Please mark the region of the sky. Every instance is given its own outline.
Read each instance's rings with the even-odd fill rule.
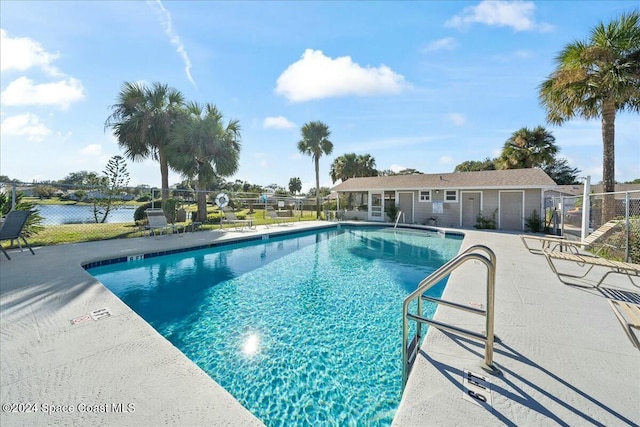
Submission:
[[[239,120],[242,130],[239,171],[227,180],[238,179],[265,186],[275,184],[287,188],[291,177],[300,177],[305,192],[316,185],[312,159],[297,152],[301,126],[313,120],[328,124],[334,152],[320,159],[320,184],[331,188],[330,165],[335,158],[347,153],[372,154],[379,170],[413,168],[425,173],[451,173],[459,162],[496,157],[511,134],[524,127],[545,126],[554,136],[562,157],[594,183],[602,179],[602,145],[600,121],[576,119],[559,126],[548,125],[538,99],[538,87],[555,68],[555,57],[566,44],[587,38],[592,27],[638,8],[638,1],[344,1],[227,2],[223,1],[4,1],[0,2],[1,43],[0,174],[26,182],[61,179],[76,171],[103,171],[110,157],[125,154],[105,124],[124,82],[162,83],[181,91],[187,100],[215,104],[227,120]],[[640,178],[640,115],[620,112],[616,119],[616,180],[622,182]],[[127,162],[131,185],[160,186],[160,170],[157,161]],[[171,171],[169,184],[179,183],[183,177]]]

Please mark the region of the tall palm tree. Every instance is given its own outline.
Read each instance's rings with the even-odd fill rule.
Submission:
[[[316,196],[317,218],[320,218],[320,200],[319,165],[319,159],[323,154],[330,155],[333,149],[333,143],[328,139],[331,133],[328,127],[325,123],[318,121],[312,121],[304,125],[301,129],[302,138],[297,144],[298,150],[303,154],[311,156],[315,166],[316,184]]]
[[[513,169],[539,167],[553,162],[558,151],[553,135],[542,126],[539,126],[533,129],[522,128],[512,134],[510,138],[505,142],[500,156],[496,161],[498,169]]]
[[[607,24],[601,23],[591,30],[590,38],[585,41],[576,41],[565,46],[556,59],[557,67],[549,77],[540,85],[539,101],[547,109],[547,121],[553,124],[561,124],[576,117],[587,119],[601,118],[603,148],[603,192],[613,192],[615,188],[615,153],[614,149],[616,112],[622,111],[640,112],[640,11],[633,11]],[[612,216],[613,202],[608,203],[605,199],[603,210],[603,220]]]
[[[160,162],[162,197],[164,201],[168,196],[168,174],[169,164],[166,151],[170,141],[170,134],[177,115],[184,102],[184,97],[179,91],[157,82],[148,87],[141,83],[135,82],[125,82],[122,87],[117,99],[117,103],[111,106],[112,113],[105,122],[105,128],[111,128],[114,135],[117,139],[119,146],[124,148],[126,157],[134,161],[140,161],[151,158]]]
[[[215,105],[207,104],[204,107],[196,102],[190,102],[185,107],[177,121],[171,136],[171,143],[169,151],[171,155],[171,164],[173,168],[181,172],[186,177],[197,180],[198,221],[202,222],[206,221],[206,195],[205,191],[209,185],[221,177],[233,175],[237,170],[239,165],[240,143],[240,123],[236,120],[230,120],[225,126],[222,114]]]

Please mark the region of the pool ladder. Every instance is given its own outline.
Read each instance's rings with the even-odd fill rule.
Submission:
[[[403,301],[403,390],[406,384],[410,370],[417,356],[422,335],[422,324],[425,323],[439,329],[479,341],[485,343],[484,361],[480,367],[492,375],[500,372],[493,363],[494,327],[494,314],[496,258],[494,252],[483,244],[470,247],[435,271],[419,283],[418,288]],[[426,291],[443,279],[455,269],[469,260],[481,261],[487,268],[487,299],[485,309],[478,308],[424,295]],[[476,314],[485,316],[486,320],[484,334],[436,321],[422,316],[423,301],[427,301],[448,306]],[[409,343],[409,321],[416,321],[416,333]],[[409,311],[410,303],[417,298],[417,309],[414,314]]]

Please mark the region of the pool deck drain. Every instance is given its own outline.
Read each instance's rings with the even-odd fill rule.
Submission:
[[[81,264],[203,245],[213,242],[326,226],[327,222],[311,222],[254,231],[236,232],[205,231],[173,235],[72,244],[37,248],[35,257],[28,252],[12,252],[12,260],[0,260],[0,426],[20,425],[262,425],[259,421],[192,362],[82,268]],[[635,349],[621,328],[604,295],[596,290],[574,288],[560,283],[543,258],[526,252],[516,234],[466,230],[462,248],[484,242],[497,253],[496,308],[496,333],[502,340],[495,345],[494,359],[504,374],[489,377],[480,368],[483,345],[430,328],[410,377],[393,424],[399,426],[432,425],[629,425],[640,424],[640,352]],[[444,294],[448,300],[484,302],[484,273],[471,263],[453,272]],[[435,319],[482,331],[482,319],[440,307]],[[491,405],[466,400],[465,393],[483,391],[477,384],[488,388]],[[611,279],[606,286],[636,293],[640,290],[624,279]],[[467,372],[488,378],[486,382],[470,379]],[[96,321],[89,314],[102,307],[101,317]],[[287,425],[295,425],[297,420],[287,420]]]

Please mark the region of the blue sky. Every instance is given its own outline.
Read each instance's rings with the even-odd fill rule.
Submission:
[[[602,152],[600,121],[573,120],[560,127],[548,125],[537,98],[538,86],[554,69],[554,57],[567,43],[587,38],[592,27],[638,7],[638,1],[520,1],[326,2],[116,1],[59,2],[1,1],[1,141],[0,174],[25,181],[60,179],[74,171],[102,171],[111,155],[124,154],[104,125],[124,81],[162,82],[179,90],[190,100],[215,103],[227,119],[238,119],[242,127],[242,147],[239,172],[228,180],[239,179],[262,185],[277,184],[287,188],[290,177],[300,177],[305,190],[316,185],[312,160],[296,152],[302,124],[319,119],[330,126],[334,151],[320,161],[321,186],[332,186],[328,171],[334,158],[346,153],[372,154],[379,169],[414,168],[426,173],[450,172],[462,161],[496,156],[511,133],[523,127],[546,126],[554,134],[561,155],[595,182],[601,180]],[[616,119],[616,180],[624,181],[640,178],[640,116],[622,113]],[[137,163],[127,161],[132,184],[160,185],[159,165],[151,160]],[[170,184],[181,181],[179,174],[170,175]]]

